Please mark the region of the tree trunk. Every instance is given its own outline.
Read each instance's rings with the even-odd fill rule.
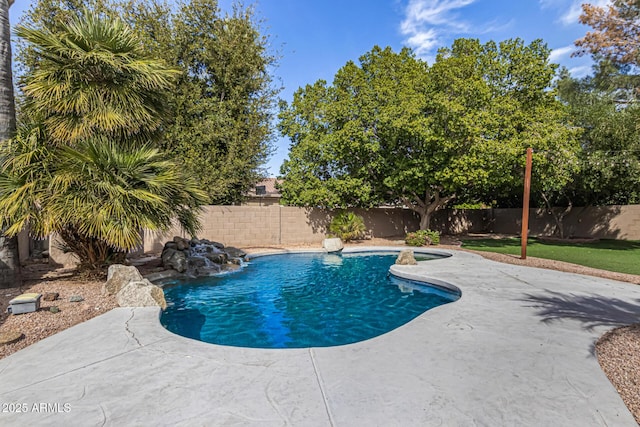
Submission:
[[[420,225],[420,230],[428,230],[430,226],[431,213],[427,213],[425,208],[425,211],[421,214]]]
[[[15,0],[0,0],[0,124],[0,144],[12,137],[15,131],[16,124],[11,59],[11,48],[9,14],[9,8]],[[17,237],[7,238],[2,231],[0,235],[0,288],[17,286],[21,284]]]
[[[0,143],[12,137],[16,126],[14,97],[11,62],[11,46],[10,35],[9,8],[14,0],[0,0],[0,100]]]
[[[434,190],[433,192],[427,191],[423,200],[414,193],[412,199],[405,197],[400,198],[408,208],[420,215],[420,230],[428,230],[430,226],[431,216],[439,209],[447,205],[447,203],[455,198],[455,194],[441,198],[439,190]]]
[[[82,272],[98,273],[105,270],[108,265],[114,263],[124,263],[126,256],[126,252],[120,251],[112,247],[105,242],[101,240],[83,235],[73,226],[67,226],[59,230],[59,234],[65,245],[67,250],[75,254],[78,258],[80,262],[78,270]]]
[[[557,213],[552,205],[550,200],[543,191],[541,192],[541,196],[544,200],[547,211],[550,215],[552,215],[556,224],[556,233],[560,239],[565,239],[564,224],[563,219],[570,213],[573,207],[571,200],[567,198],[568,202],[568,206],[560,213]]]

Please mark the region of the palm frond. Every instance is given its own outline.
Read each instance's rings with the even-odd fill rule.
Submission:
[[[23,91],[28,100],[27,104],[47,113],[45,124],[54,143],[61,145],[74,145],[77,141],[99,135],[108,135],[113,138],[128,137],[138,137],[142,140],[147,139],[162,126],[166,110],[166,103],[162,94],[169,90],[180,71],[166,67],[162,61],[145,57],[140,43],[131,29],[118,19],[110,20],[85,13],[83,18],[76,18],[61,27],[59,32],[20,26],[16,26],[16,34],[29,42],[40,59],[39,65],[26,80]]]

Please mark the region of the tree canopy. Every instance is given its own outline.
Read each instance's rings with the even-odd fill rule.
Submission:
[[[199,226],[197,217],[198,207],[206,202],[206,195],[188,173],[155,146],[154,138],[164,119],[161,105],[175,71],[146,56],[136,47],[140,44],[126,25],[116,19],[84,13],[55,28],[39,29],[19,26],[16,33],[27,40],[39,57],[30,74],[24,75],[24,97],[20,126],[16,136],[0,150],[0,202],[1,224],[13,236],[28,225],[31,235],[44,237],[54,232],[59,233],[69,248],[79,256],[82,268],[97,269],[106,263],[120,260],[125,253],[140,246],[140,229],[165,230],[176,220],[193,235]]]
[[[640,3],[636,0],[613,0],[610,5],[603,7],[597,6],[587,3],[582,5],[583,12],[579,18],[581,23],[592,27],[594,31],[590,31],[583,37],[575,43],[579,48],[577,55],[588,54],[598,56],[619,65],[623,64],[640,65]]]
[[[421,228],[428,228],[431,215],[453,199],[489,201],[497,195],[509,193],[521,179],[525,148],[531,146],[538,150],[537,189],[542,192],[566,182],[571,173],[558,173],[572,165],[578,147],[575,130],[568,126],[564,108],[555,98],[551,85],[556,68],[548,62],[549,49],[539,40],[526,46],[520,39],[484,44],[472,39],[458,39],[451,48],[441,49],[431,68],[406,48],[398,53],[377,47],[361,57],[359,66],[350,61],[337,72],[332,85],[319,81],[298,90],[291,105],[282,105],[280,127],[282,134],[291,138],[291,152],[281,171],[284,177],[282,191],[285,202],[297,205],[330,207],[371,206],[383,203],[402,204],[416,211],[422,217]],[[554,156],[545,155],[550,150],[556,152]]]
[[[262,34],[252,8],[246,8],[236,4],[228,14],[220,10],[217,0],[184,0],[175,7],[161,0],[66,0],[61,2],[50,0],[38,0],[23,20],[24,24],[37,28],[59,28],[69,17],[86,15],[85,5],[92,13],[111,18],[121,17],[135,34],[147,56],[161,59],[169,66],[179,70],[175,86],[165,93],[166,102],[164,106],[171,111],[170,119],[162,124],[162,136],[157,143],[192,172],[201,188],[207,192],[212,203],[227,204],[240,202],[248,189],[264,175],[262,167],[271,153],[274,134],[272,113],[279,90],[274,84],[272,74],[277,59],[269,52],[268,37]],[[18,55],[25,75],[42,59],[29,45],[22,44]]]
[[[571,77],[567,71],[562,72],[558,81],[558,92],[561,100],[567,104],[575,125],[583,129],[581,136],[580,173],[568,190],[575,202],[584,205],[633,204],[640,203],[640,129],[637,125],[640,121],[640,107],[637,102],[629,98],[630,92],[627,87],[619,87],[620,79],[619,69],[607,61],[603,61],[596,65],[594,75],[578,79]]]
[[[106,19],[85,12],[82,19],[73,19],[53,29],[18,26],[15,33],[28,43],[34,53],[39,59],[36,66],[25,78],[21,88],[24,95],[23,109],[38,116],[51,143],[65,145],[71,145],[98,134],[116,141],[146,141],[157,139],[157,134],[167,115],[166,102],[166,88],[170,87],[180,71],[170,69],[161,61],[143,55],[139,41],[130,28],[119,19]]]

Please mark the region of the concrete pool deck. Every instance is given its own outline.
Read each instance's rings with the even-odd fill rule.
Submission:
[[[594,353],[594,343],[608,328],[640,321],[640,286],[592,277],[498,263],[465,252],[447,251],[453,257],[422,262],[417,266],[393,266],[396,274],[451,283],[462,291],[461,300],[430,310],[397,330],[367,341],[339,347],[278,350],[247,349],[212,345],[177,336],[161,328],[157,308],[119,308],[66,330],[0,360],[0,425],[157,425],[210,426],[214,425],[301,426],[634,426],[638,425],[600,368]]]

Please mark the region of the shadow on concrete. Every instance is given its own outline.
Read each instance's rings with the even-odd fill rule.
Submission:
[[[571,319],[581,322],[585,330],[592,331],[597,327],[618,327],[640,323],[640,299],[630,302],[614,298],[605,297],[593,294],[589,296],[557,293],[548,290],[548,295],[544,296],[534,295],[527,295],[524,301],[532,304],[527,306],[539,309],[536,314],[542,318],[541,322],[550,323],[565,319]],[[597,358],[596,349],[597,341],[593,341],[589,349],[591,357]]]
[[[594,294],[586,296],[582,295],[566,294],[551,291],[547,291],[547,295],[527,295],[523,301],[531,304],[527,306],[537,309],[537,314],[543,322],[548,323],[564,319],[576,320],[582,323],[584,329],[590,331],[597,327],[603,326],[616,327],[640,322],[640,299],[631,302],[615,298],[606,297]]]

